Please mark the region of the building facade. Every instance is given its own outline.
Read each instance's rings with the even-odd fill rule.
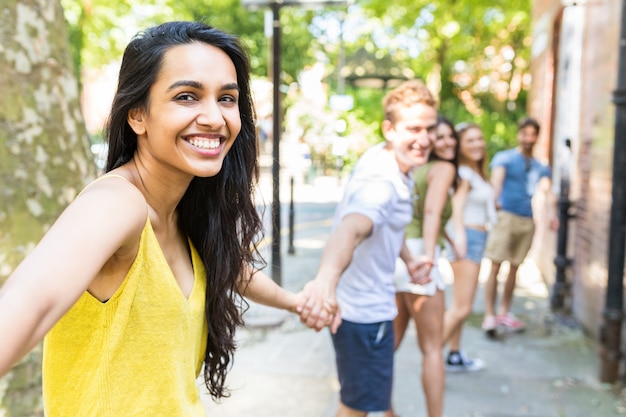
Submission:
[[[572,201],[571,213],[573,217],[568,221],[567,255],[572,261],[565,275],[570,286],[566,302],[576,319],[594,338],[599,338],[605,308],[609,255],[608,248],[613,179],[613,151],[615,140],[615,119],[616,109],[613,98],[617,83],[622,0],[533,0],[532,85],[529,100],[529,113],[540,120],[542,127],[538,156],[551,162],[555,192],[559,193],[561,187],[569,185],[569,197]],[[537,237],[531,254],[552,289],[555,280],[556,234],[547,230],[543,225],[540,211]]]

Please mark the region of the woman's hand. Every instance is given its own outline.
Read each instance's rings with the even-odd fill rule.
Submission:
[[[301,293],[302,297],[299,304],[296,308],[296,312],[300,314],[301,322],[309,327],[319,331],[326,326],[330,327],[331,333],[335,334],[341,322],[341,313],[340,308],[336,300],[334,289],[331,285],[326,284],[319,280],[315,279],[307,283]]]
[[[412,260],[406,263],[409,274],[411,278],[411,282],[415,284],[424,285],[431,281],[430,274],[432,268],[434,264],[434,260],[425,255],[420,255],[418,256],[413,256]]]

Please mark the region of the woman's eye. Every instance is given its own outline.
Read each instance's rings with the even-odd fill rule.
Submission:
[[[231,95],[227,95],[220,98],[220,101],[226,102],[237,103],[237,97]]]
[[[176,96],[176,100],[181,101],[191,101],[195,100],[195,97],[192,95],[187,93],[183,93]]]

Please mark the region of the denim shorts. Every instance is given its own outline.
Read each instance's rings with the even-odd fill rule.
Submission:
[[[485,248],[488,234],[487,232],[471,228],[465,228],[466,238],[467,252],[464,258],[473,262],[480,264],[484,255]],[[454,252],[446,241],[447,248],[446,252],[447,252],[448,259],[451,263],[456,260]]]
[[[371,412],[389,410],[391,406],[391,396],[393,376],[394,358],[394,334],[392,321],[368,324],[355,323],[343,320],[336,334],[331,336],[335,350],[337,370],[340,386],[340,397],[343,404],[355,410]]]

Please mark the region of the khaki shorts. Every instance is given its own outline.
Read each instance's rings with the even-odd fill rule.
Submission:
[[[501,211],[498,214],[498,221],[489,232],[485,252],[486,257],[497,263],[501,263],[508,260],[512,265],[520,265],[524,260],[532,244],[535,227],[533,219],[513,214],[509,212]]]

